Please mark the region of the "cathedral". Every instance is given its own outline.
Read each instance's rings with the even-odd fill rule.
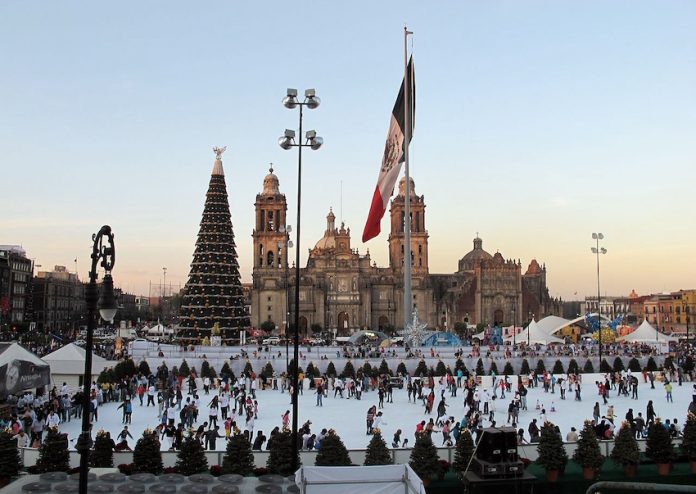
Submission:
[[[405,179],[401,178],[398,194],[391,200],[388,242],[389,267],[379,267],[370,258],[369,252],[361,254],[351,246],[351,230],[342,223],[337,227],[333,211],[328,211],[324,235],[311,248],[306,266],[300,269],[299,317],[300,335],[321,331],[335,332],[336,336],[348,336],[361,329],[389,331],[403,327],[403,291]],[[430,274],[428,266],[428,233],[425,227],[425,196],[416,196],[414,182],[411,178],[410,191],[411,225],[412,307],[418,311],[419,319],[428,323],[429,327],[453,330],[456,323],[495,325],[522,324],[529,319],[561,314],[562,302],[550,297],[546,282],[546,268],[533,259],[523,275],[520,261],[506,259],[498,252],[492,256],[483,249],[483,240],[476,235],[472,250],[459,260],[457,272],[450,274]],[[251,298],[251,326],[257,327],[270,320],[282,335],[294,320],[295,268],[288,265],[287,250],[290,234],[286,227],[287,202],[280,190],[278,178],[271,169],[264,179],[262,192],[256,196],[255,208],[256,220],[252,236],[254,249]]]

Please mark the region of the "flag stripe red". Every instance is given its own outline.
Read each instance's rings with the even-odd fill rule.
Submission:
[[[385,212],[384,202],[380,194],[379,185],[377,185],[374,192],[367,220],[364,229],[362,237],[362,241],[365,242],[379,235],[381,230],[380,226],[381,220]]]

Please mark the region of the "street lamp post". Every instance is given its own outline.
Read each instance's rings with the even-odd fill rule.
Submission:
[[[83,384],[82,413],[82,430],[76,448],[80,454],[79,485],[79,494],[86,494],[88,477],[90,448],[92,443],[90,429],[90,396],[92,365],[93,333],[96,325],[95,316],[98,307],[101,318],[107,321],[112,321],[117,309],[117,305],[114,295],[111,272],[115,263],[115,252],[114,237],[110,226],[105,225],[92,237],[93,241],[92,260],[89,275],[89,282],[85,290],[86,304],[88,313]],[[105,270],[100,297],[96,281],[98,276],[97,271],[99,265]]]
[[[598,297],[597,320],[598,325],[599,361],[599,365],[598,369],[601,374],[602,352],[602,344],[603,340],[602,336],[601,319],[601,302],[600,279],[600,254],[606,254],[607,250],[603,247],[600,248],[599,241],[604,239],[603,233],[592,233],[592,237],[596,242],[596,246],[591,248],[592,253],[596,254],[597,276],[597,291]]]
[[[289,249],[293,247],[293,242],[289,239],[289,235],[292,231],[292,227],[288,224],[287,228],[281,225],[279,229],[280,233],[285,233],[285,241],[278,241],[278,250],[284,255],[285,269],[284,268],[285,288],[284,335],[286,343],[286,374],[289,370],[289,350],[288,327],[290,316],[289,291],[289,261]],[[283,258],[281,256],[281,264]]]
[[[322,101],[316,96],[314,88],[305,90],[305,99],[301,103],[297,98],[297,90],[289,88],[286,96],[283,100],[283,105],[290,110],[299,107],[299,142],[295,141],[295,131],[286,128],[283,136],[279,138],[279,146],[287,151],[293,147],[298,147],[298,181],[297,202],[295,281],[295,297],[293,365],[291,382],[293,383],[292,408],[292,438],[293,446],[292,469],[294,473],[298,467],[297,461],[299,453],[298,440],[298,380],[299,341],[300,263],[301,202],[302,148],[307,147],[313,150],[318,150],[323,143],[323,139],[317,135],[314,130],[307,131],[303,143],[303,110],[305,106],[309,109],[316,109]]]
[[[513,306],[512,312],[513,314],[513,352],[515,347],[516,341],[516,309],[514,305]]]

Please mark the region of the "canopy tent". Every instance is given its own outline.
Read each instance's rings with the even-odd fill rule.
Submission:
[[[431,334],[423,340],[422,346],[462,346],[462,343],[460,339],[456,334],[449,332],[438,331]]]
[[[634,331],[625,336],[617,338],[617,341],[625,342],[629,342],[660,343],[678,342],[678,338],[666,335],[658,331],[647,322],[645,319]]]
[[[84,365],[86,353],[85,349],[73,343],[70,343],[49,354],[44,357],[44,361],[50,365],[50,374],[54,385],[58,384],[67,383],[70,388],[78,388],[81,384],[81,379],[84,375]],[[107,360],[100,356],[92,353],[92,374],[91,379],[93,380],[106,368],[115,366],[117,362]]]
[[[540,329],[548,334],[553,334],[572,323],[572,321],[561,317],[555,316],[548,316],[536,322]],[[584,319],[583,316],[580,320]]]
[[[421,480],[409,465],[384,465],[382,466],[355,466],[327,467],[303,466],[295,473],[295,482],[300,488],[301,494],[350,494],[357,492],[368,494],[425,494],[426,490]]]
[[[17,343],[0,343],[0,397],[4,398],[11,394],[16,394],[23,391],[50,384],[50,372],[49,365],[44,361]]]
[[[390,338],[384,333],[380,331],[364,330],[360,330],[351,335],[346,343],[353,345],[357,345],[370,344],[377,346],[381,344],[381,342]]]
[[[516,343],[528,342],[531,344],[541,344],[546,345],[554,343],[564,343],[564,340],[549,334],[540,327],[536,321],[532,320],[526,329],[515,335],[514,339]],[[505,342],[513,342],[513,336],[505,338]]]

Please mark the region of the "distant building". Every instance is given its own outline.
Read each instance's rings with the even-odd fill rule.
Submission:
[[[26,323],[25,314],[27,307],[27,296],[32,274],[32,260],[27,258],[24,249],[16,245],[0,245],[0,324],[17,325]]]
[[[53,271],[39,271],[33,282],[33,306],[38,330],[51,332],[55,334],[71,335],[82,326],[87,325],[86,316],[85,286],[79,279],[77,274],[68,272],[65,266],[56,265]]]

